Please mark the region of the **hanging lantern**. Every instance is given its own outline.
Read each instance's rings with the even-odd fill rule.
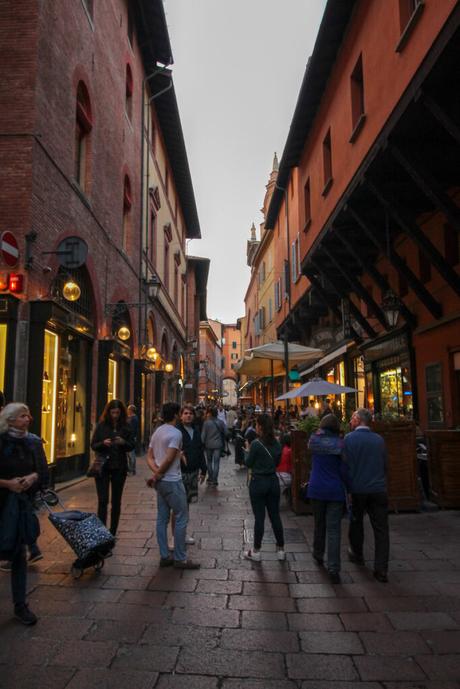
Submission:
[[[382,301],[382,309],[384,313],[389,329],[395,328],[397,324],[400,312],[401,305],[398,298],[392,291],[388,291],[385,295]]]
[[[64,285],[62,290],[62,294],[64,298],[68,301],[73,302],[77,301],[80,297],[81,293],[81,290],[79,286],[73,279],[69,278]]]

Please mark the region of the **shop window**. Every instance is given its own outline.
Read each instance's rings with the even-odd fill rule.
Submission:
[[[442,368],[440,363],[434,363],[425,367],[425,382],[428,426],[438,426],[444,424],[443,398],[442,393]]]
[[[425,284],[431,280],[431,264],[425,253],[419,248],[418,251],[419,275],[421,282]]]
[[[55,438],[56,416],[56,399],[58,364],[58,349],[59,339],[57,334],[49,330],[45,330],[44,335],[44,351],[41,410],[41,434],[44,444],[44,448],[48,463],[54,462],[55,458]]]
[[[460,234],[449,224],[444,224],[444,255],[446,260],[451,266],[455,266],[459,263],[460,257]]]
[[[310,184],[310,180],[309,177],[304,187],[304,201],[305,219],[304,232],[308,229],[311,223],[311,205]]]
[[[133,79],[131,67],[128,63],[126,66],[126,73],[125,96],[125,111],[128,118],[130,122],[132,121],[133,99]]]
[[[59,336],[56,414],[55,455],[57,459],[84,453],[86,445],[86,420],[87,376],[89,352],[89,345],[87,341],[68,334],[64,334]]]
[[[125,252],[128,248],[128,242],[131,232],[131,222],[132,212],[131,214],[132,203],[131,186],[129,178],[126,174],[124,178],[123,195],[123,208],[122,231],[122,247]]]
[[[89,185],[90,146],[91,144],[91,133],[93,125],[91,107],[88,91],[84,83],[80,80],[77,90],[75,137],[74,164],[74,177],[80,188],[87,194]]]
[[[332,184],[333,179],[332,172],[332,158],[331,137],[331,133],[330,129],[329,129],[323,141],[322,147],[323,151],[323,180],[324,188],[322,194],[324,197],[327,194]]]
[[[7,324],[3,323],[4,324],[0,324],[0,390],[3,392],[5,389],[5,374],[6,358],[7,338],[7,334],[8,328]]]
[[[117,374],[118,362],[114,360],[109,358],[108,361],[108,375],[107,398],[107,403],[117,398]]]
[[[405,367],[394,365],[379,372],[379,382],[381,409],[383,415],[411,417],[413,409],[412,398],[412,390],[409,369]]]
[[[350,138],[350,142],[354,142],[360,132],[365,120],[364,88],[362,56],[361,54],[351,74],[350,82],[351,94],[352,128],[352,133]]]

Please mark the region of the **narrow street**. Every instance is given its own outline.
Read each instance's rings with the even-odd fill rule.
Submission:
[[[69,575],[73,554],[44,517],[41,544],[45,558],[29,569],[30,606],[41,617],[37,626],[27,629],[12,619],[8,574],[1,573],[0,644],[0,688],[5,689],[84,689],[88,688],[171,689],[295,689],[384,689],[458,689],[460,685],[460,512],[391,515],[391,541],[390,584],[375,583],[370,571],[347,562],[345,537],[343,541],[343,585],[331,587],[326,573],[311,560],[312,517],[297,517],[285,508],[282,513],[286,533],[288,562],[277,562],[271,532],[265,539],[262,565],[241,560],[244,537],[251,534],[252,523],[246,489],[246,472],[236,470],[232,457],[222,460],[219,489],[201,488],[200,502],[192,506],[190,532],[198,543],[189,550],[202,565],[199,571],[181,572],[158,568],[158,551],[154,534],[154,492],[146,487],[144,461],[140,460],[138,476],[128,478],[118,542],[113,555],[99,575],[89,569],[78,582]],[[94,482],[86,480],[60,493],[67,507],[95,509]]]

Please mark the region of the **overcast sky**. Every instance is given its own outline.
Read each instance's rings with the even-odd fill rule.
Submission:
[[[244,314],[244,296],[249,280],[249,269],[246,265],[246,244],[253,221],[258,229],[262,217],[260,212],[275,150],[281,158],[307,60],[312,51],[326,0],[164,0],[174,59],[174,79],[203,238],[189,242],[188,254],[211,258],[207,305],[208,316],[229,323]]]

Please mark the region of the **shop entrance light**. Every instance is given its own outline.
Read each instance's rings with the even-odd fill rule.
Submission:
[[[146,351],[145,355],[148,360],[152,361],[156,361],[158,354],[157,356],[156,348],[152,346],[149,346]]]
[[[117,334],[118,338],[123,341],[128,341],[131,336],[131,331],[125,324],[118,329]]]
[[[68,301],[73,302],[77,301],[81,295],[81,290],[78,284],[71,278],[68,278],[64,284],[62,290],[62,294],[64,298]]]
[[[173,371],[174,367],[172,363],[167,363],[165,366],[165,370],[167,373],[171,373]]]

